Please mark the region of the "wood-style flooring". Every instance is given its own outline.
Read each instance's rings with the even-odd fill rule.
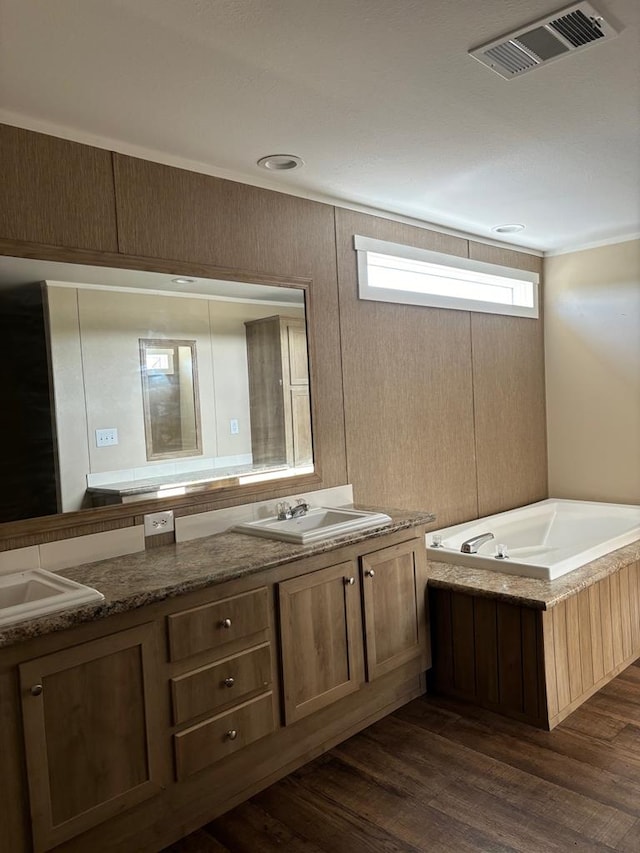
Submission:
[[[597,851],[640,853],[640,661],[636,662],[550,733],[460,703],[434,698],[417,699],[168,849],[164,853],[412,853],[446,853],[526,851],[530,853],[557,853]]]

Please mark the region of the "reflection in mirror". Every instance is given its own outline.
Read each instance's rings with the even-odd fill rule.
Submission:
[[[141,372],[147,460],[174,458],[201,455],[199,395],[195,341],[158,340],[140,339],[140,368]]]
[[[1,379],[7,392],[0,422],[3,457],[4,490],[0,503],[0,522],[156,497],[162,497],[311,473],[313,468],[304,289],[205,279],[177,285],[168,275],[0,257]]]

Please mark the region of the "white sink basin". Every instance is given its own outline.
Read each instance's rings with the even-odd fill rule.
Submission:
[[[307,544],[334,538],[351,533],[385,525],[391,522],[391,518],[383,513],[349,509],[316,507],[303,516],[280,521],[276,516],[256,521],[243,523],[231,528],[235,531],[298,544]]]
[[[6,626],[37,617],[91,603],[96,603],[104,600],[104,596],[95,589],[41,569],[33,569],[0,576],[0,627]]]

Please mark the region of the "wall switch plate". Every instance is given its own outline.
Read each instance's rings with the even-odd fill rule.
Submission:
[[[96,429],[95,433],[96,435],[96,446],[100,447],[118,445],[118,432],[117,428],[107,428],[105,429]]]
[[[144,532],[146,537],[174,531],[174,512],[170,510],[144,515]]]
[[[235,435],[239,434],[239,423],[238,419],[234,418],[230,419],[230,434]]]

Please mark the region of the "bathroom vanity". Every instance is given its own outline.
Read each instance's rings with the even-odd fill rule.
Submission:
[[[99,588],[106,597],[103,604],[15,625],[0,635],[0,759],[4,790],[0,802],[0,848],[17,852],[54,850],[68,852],[161,849],[423,692],[431,660],[426,599],[427,574],[424,527],[432,518],[427,514],[394,513],[388,526],[305,547],[231,532],[67,570],[67,577]]]

